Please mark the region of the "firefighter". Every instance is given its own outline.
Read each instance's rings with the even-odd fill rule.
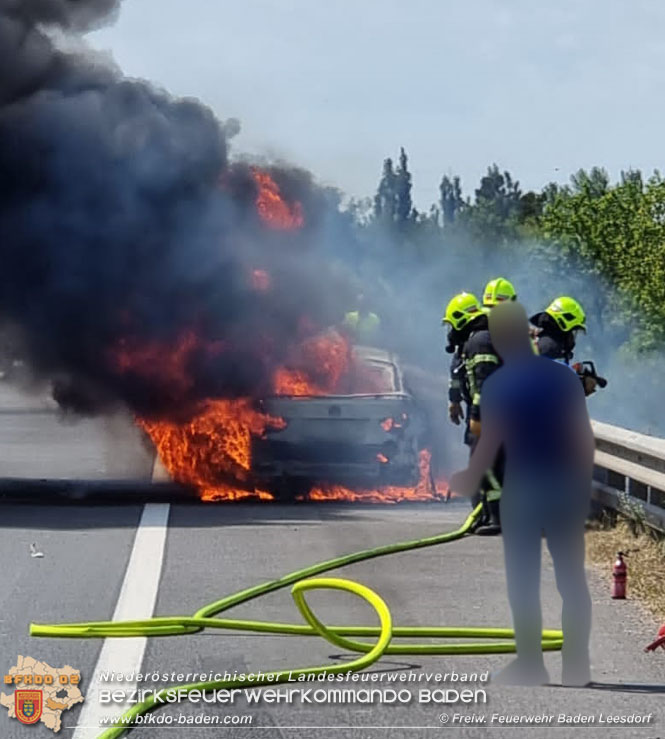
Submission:
[[[452,421],[458,425],[463,416],[461,402],[465,401],[467,405],[465,443],[473,450],[480,435],[480,402],[482,385],[487,377],[500,366],[500,360],[491,343],[487,320],[487,312],[483,310],[476,297],[468,293],[461,293],[453,298],[448,305],[442,322],[450,325],[448,351],[455,351],[451,366],[451,379],[449,389],[449,414]],[[503,459],[501,454],[494,467],[487,472],[480,489],[472,499],[474,507],[482,501],[485,512],[475,533],[489,535],[500,533],[499,501],[501,490],[500,480],[502,475]]]
[[[553,301],[543,312],[538,313],[531,317],[530,322],[535,328],[537,350],[540,355],[569,364],[573,357],[576,341],[577,331],[586,331],[586,318],[584,310],[578,301],[571,297],[561,296]]]
[[[492,344],[487,322],[472,333],[462,349],[466,376],[471,398],[469,429],[472,435],[472,452],[481,434],[480,406],[482,387],[486,379],[501,365],[501,361]],[[484,476],[479,490],[472,498],[473,505],[483,503],[483,516],[480,524],[476,529],[476,533],[482,535],[496,535],[501,533],[500,514],[500,500],[505,462],[504,450],[501,449],[494,463]],[[488,283],[483,294],[484,308],[487,314],[496,305],[502,302],[516,300],[516,292],[512,284],[504,278],[496,278]]]
[[[448,392],[449,406],[449,419],[458,426],[465,417],[463,402],[467,407],[466,418],[467,422],[464,441],[468,446],[472,444],[469,427],[469,410],[471,402],[466,382],[462,349],[474,329],[487,327],[487,319],[476,296],[470,293],[462,292],[451,299],[446,308],[441,324],[449,326],[447,338],[446,352],[453,354],[450,367]]]
[[[533,316],[530,321],[534,327],[536,347],[538,354],[570,365],[574,352],[578,331],[586,331],[586,316],[581,304],[573,298],[568,296],[561,296],[553,301],[544,311]],[[598,386],[605,387],[607,383],[605,379],[596,375],[593,363],[589,363],[592,369],[585,369],[584,363],[576,363],[572,368],[577,372],[581,380],[587,397],[593,394]]]
[[[467,348],[467,364],[473,365],[470,377],[475,386],[477,401],[472,407],[472,422],[470,426],[473,434],[474,448],[481,431],[479,403],[482,385],[487,377],[500,365],[500,361],[492,345],[486,325],[482,334],[473,338]],[[482,524],[476,529],[476,533],[488,535],[500,534],[500,498],[502,489],[505,460],[503,449],[501,449],[492,467],[485,475],[474,501],[474,505],[482,501],[485,509]],[[504,302],[517,300],[517,294],[513,284],[504,277],[497,277],[488,282],[483,292],[483,307],[487,313],[495,306]]]
[[[348,333],[355,343],[364,344],[375,345],[378,341],[381,325],[380,317],[375,313],[369,310],[365,296],[361,293],[357,299],[357,307],[355,311],[350,311],[345,314],[342,326],[343,330]]]
[[[508,280],[502,277],[498,277],[488,282],[483,293],[483,307],[490,308],[501,302],[510,301],[515,301],[517,298],[517,293],[512,283]]]

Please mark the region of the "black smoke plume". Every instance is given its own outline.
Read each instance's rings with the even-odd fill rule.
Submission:
[[[293,342],[335,320],[335,296],[340,291],[309,246],[325,202],[305,172],[275,168],[270,170],[286,198],[302,203],[306,224],[298,233],[274,231],[261,222],[256,209],[257,185],[249,166],[229,162],[226,133],[233,133],[234,125],[224,127],[207,107],[193,99],[176,99],[144,82],[129,80],[91,54],[67,51],[54,40],[61,34],[82,32],[109,21],[119,9],[118,0],[0,0],[0,320],[19,328],[24,356],[40,377],[54,380],[58,401],[80,411],[96,412],[120,401],[145,415],[170,414],[209,395],[259,395],[268,389],[273,368],[285,358]],[[269,287],[252,282],[255,269],[270,274]]]

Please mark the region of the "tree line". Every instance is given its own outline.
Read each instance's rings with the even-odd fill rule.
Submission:
[[[378,242],[387,238],[394,246],[392,258],[416,260],[423,265],[445,263],[445,257],[471,255],[481,261],[515,263],[526,258],[537,259],[542,269],[553,274],[569,274],[581,284],[597,285],[586,305],[599,321],[621,331],[626,347],[644,353],[661,348],[665,337],[665,180],[657,170],[648,178],[638,170],[622,172],[619,181],[612,183],[606,170],[600,167],[575,172],[566,186],[551,182],[539,191],[523,191],[517,178],[493,163],[471,195],[465,194],[459,176],[442,176],[437,201],[425,212],[419,212],[412,202],[413,180],[406,151],[402,148],[396,164],[391,158],[385,160],[374,198],[351,202],[346,211],[359,238],[376,251]]]

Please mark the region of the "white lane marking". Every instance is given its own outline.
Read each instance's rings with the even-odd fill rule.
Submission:
[[[153,616],[162,568],[170,508],[170,504],[146,504],[137,529],[132,550],[113,617],[114,621],[145,619]],[[136,687],[136,683],[112,683],[100,681],[99,676],[103,672],[134,673],[140,671],[147,641],[146,637],[127,638],[108,638],[104,641],[95,670],[88,681],[83,684],[85,699],[76,730],[72,739],[96,739],[105,727],[100,728],[100,719],[120,715],[129,707],[121,704],[99,704],[99,689],[123,689],[130,694]]]

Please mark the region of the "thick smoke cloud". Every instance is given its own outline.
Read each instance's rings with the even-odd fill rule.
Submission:
[[[273,368],[288,355],[292,341],[335,320],[334,297],[339,290],[307,246],[322,200],[306,174],[296,171],[272,170],[286,197],[302,201],[308,225],[297,235],[269,231],[260,221],[254,205],[258,189],[249,167],[229,163],[226,135],[236,132],[235,121],[224,127],[199,101],[177,100],[143,82],[126,79],[91,56],[62,51],[52,42],[52,31],[82,31],[112,19],[120,4],[109,0],[0,0],[0,319],[19,327],[27,360],[40,376],[55,380],[58,400],[79,410],[96,411],[121,400],[141,414],[169,414],[208,395],[260,394],[268,388]],[[270,288],[258,291],[251,278],[253,269],[269,271]]]
[[[46,29],[61,29],[65,31],[84,31],[102,24],[113,17],[120,7],[119,0],[0,0],[0,104],[4,105],[49,90],[59,90],[64,93],[68,86],[79,84],[92,84],[94,71],[72,63],[72,59],[55,51]]]

